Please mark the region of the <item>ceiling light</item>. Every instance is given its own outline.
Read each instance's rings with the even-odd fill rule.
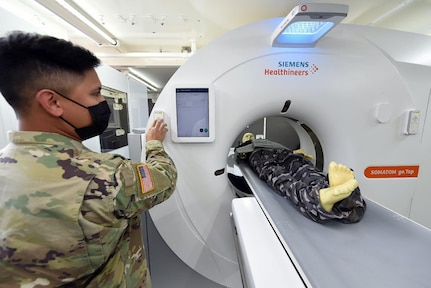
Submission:
[[[348,12],[348,6],[343,4],[310,3],[296,6],[281,22],[271,36],[272,47],[312,47],[327,33],[346,17]]]
[[[75,3],[71,0],[34,0],[37,2],[80,31],[94,41],[99,45],[107,45],[118,46],[117,40],[102,26],[94,20],[83,10]]]
[[[153,91],[158,92],[159,88],[154,83],[149,80],[141,73],[135,69],[133,68],[128,68],[129,72],[128,75],[134,79],[142,83],[148,87],[146,88],[148,88]]]
[[[122,54],[116,53],[96,53],[96,56],[102,58],[188,58],[192,56],[193,55],[193,51],[189,53],[179,52],[130,52],[120,53]]]

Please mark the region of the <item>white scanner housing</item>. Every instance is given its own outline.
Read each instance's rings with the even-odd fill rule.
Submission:
[[[288,48],[271,46],[271,35],[282,19],[278,18],[254,23],[230,32],[201,49],[176,72],[159,96],[153,111],[162,110],[171,130],[163,145],[175,161],[178,171],[177,189],[171,199],[151,210],[150,214],[158,230],[171,249],[189,266],[204,276],[227,287],[242,287],[230,218],[231,202],[235,197],[226,174],[227,156],[234,141],[248,124],[267,116],[288,116],[301,141],[301,148],[315,156],[313,141],[301,125],[305,124],[316,134],[322,148],[325,170],[330,160],[342,163],[354,169],[363,195],[426,226],[431,228],[431,210],[427,207],[431,199],[431,127],[427,120],[430,103],[431,73],[431,38],[415,34],[349,25],[339,25],[329,32],[314,48]],[[178,141],[175,96],[175,88],[187,88],[188,84],[192,87],[211,88],[214,100],[209,108],[214,114],[211,124],[216,136],[208,141]],[[281,112],[287,100],[292,101],[287,111]]]

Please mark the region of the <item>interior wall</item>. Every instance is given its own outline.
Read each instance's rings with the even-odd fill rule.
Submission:
[[[0,149],[3,147],[7,145],[8,141],[7,135],[7,131],[12,130],[16,130],[18,127],[18,123],[15,114],[13,110],[0,93]]]
[[[144,85],[132,78],[128,76],[128,82],[129,86],[128,89],[130,96],[128,100],[129,102],[129,122],[131,130],[134,128],[139,128],[146,127],[148,120],[149,110],[147,89]]]

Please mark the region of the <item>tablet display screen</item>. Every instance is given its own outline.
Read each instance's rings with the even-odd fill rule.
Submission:
[[[209,116],[209,88],[177,88],[176,91],[177,136],[180,137],[210,137]]]

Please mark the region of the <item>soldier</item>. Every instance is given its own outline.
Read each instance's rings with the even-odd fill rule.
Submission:
[[[345,223],[355,223],[360,221],[364,214],[366,206],[359,189],[357,180],[355,179],[353,171],[344,165],[333,162],[329,163],[328,175],[326,176],[308,159],[310,156],[301,150],[291,150],[277,143],[267,140],[255,140],[254,135],[250,133],[245,133],[242,139],[242,144],[235,148],[237,158],[245,160],[259,177],[265,181],[275,192],[291,201],[303,215],[316,222],[322,223],[332,219]]]
[[[106,129],[110,115],[110,109],[101,93],[101,84],[94,68],[101,63],[92,53],[67,41],[48,36],[18,32],[14,32],[0,39],[0,91],[16,113],[19,123],[19,131],[9,132],[10,143],[0,151],[0,287],[105,287],[152,287],[143,244],[140,219],[140,214],[169,198],[176,188],[177,172],[174,164],[162,145],[168,128],[162,119],[154,121],[146,134],[146,164],[133,162],[118,155],[93,152],[84,146],[81,141],[100,134]]]

